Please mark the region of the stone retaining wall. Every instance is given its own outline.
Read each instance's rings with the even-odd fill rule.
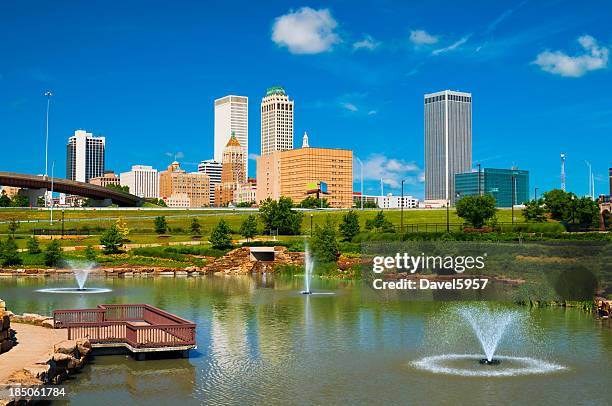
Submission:
[[[5,302],[0,298],[0,353],[3,353],[9,350],[13,347],[15,341],[14,332],[10,328],[10,317],[12,314],[11,312],[7,311]]]

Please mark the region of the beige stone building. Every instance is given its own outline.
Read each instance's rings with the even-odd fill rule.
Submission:
[[[105,187],[112,184],[113,185],[120,186],[120,178],[112,171],[105,171],[104,176],[90,178],[89,183],[92,184]]]
[[[313,184],[319,185],[321,181],[326,184],[328,193],[320,196],[328,200],[330,206],[340,208],[352,208],[352,195],[353,183],[352,166],[353,158],[351,150],[322,148],[309,148],[306,136],[303,148],[276,152],[257,158],[257,183],[256,198],[258,204],[267,197],[277,200],[282,196],[289,197],[297,204],[308,196],[307,191],[311,190]]]
[[[169,206],[169,202],[174,207],[206,207],[210,205],[210,179],[208,175],[204,173],[188,173],[180,167],[179,163],[175,161],[170,165],[166,171],[159,172],[159,190],[160,196]]]
[[[238,189],[239,185],[243,183],[246,177],[244,159],[244,151],[233,133],[223,151],[221,175],[221,183],[215,187],[215,206],[220,207],[226,206],[230,203],[234,202],[234,192]]]

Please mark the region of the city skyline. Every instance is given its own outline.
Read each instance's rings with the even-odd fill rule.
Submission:
[[[399,193],[399,180],[406,178],[405,192],[423,198],[423,94],[449,89],[465,89],[477,97],[473,113],[473,163],[508,169],[513,165],[530,170],[532,186],[544,191],[560,186],[559,152],[567,152],[567,188],[581,195],[589,193],[587,160],[594,166],[596,194],[606,190],[610,157],[595,153],[593,146],[610,133],[610,112],[604,108],[609,80],[608,62],[610,31],[604,24],[606,14],[583,9],[566,2],[552,5],[509,2],[468,7],[437,20],[433,9],[423,6],[393,5],[389,11],[378,7],[369,13],[354,13],[340,3],[330,3],[327,9],[308,4],[268,5],[236,17],[236,26],[244,26],[221,41],[200,41],[226,23],[231,7],[219,6],[208,18],[200,5],[192,5],[193,14],[157,7],[147,8],[140,20],[132,18],[143,8],[134,3],[120,10],[104,8],[107,13],[94,24],[84,24],[83,39],[70,37],[69,20],[104,14],[97,5],[45,6],[33,11],[12,3],[6,12],[13,17],[1,28],[13,34],[0,47],[10,57],[0,68],[0,131],[4,147],[0,151],[2,169],[35,174],[44,173],[44,134],[45,90],[52,90],[49,130],[49,160],[62,167],[66,137],[80,127],[108,138],[106,167],[118,173],[138,164],[164,168],[176,157],[188,171],[197,171],[197,163],[213,157],[213,101],[228,94],[240,94],[259,102],[269,86],[282,85],[296,102],[294,134],[313,133],[321,147],[351,149],[364,161],[365,193],[379,192],[381,176],[385,179],[385,192]],[[286,36],[281,27],[288,19],[300,25],[313,16],[330,17],[316,21],[330,22],[309,45]],[[254,176],[254,159],[260,141],[258,109],[249,109],[249,175]],[[57,47],[35,41],[25,27],[39,25]],[[164,15],[174,17],[160,38],[155,30]],[[565,23],[540,24],[539,15],[559,16]],[[16,153],[23,144],[33,146],[26,161]],[[209,63],[213,60],[223,60],[228,54],[237,55],[236,63]],[[448,25],[459,16],[468,28]],[[125,47],[109,46],[107,40],[125,42]],[[387,30],[375,22],[379,18],[387,21]],[[151,34],[151,39],[142,47],[140,39]],[[129,57],[137,43],[138,57]],[[273,66],[257,62],[274,59]],[[529,42],[521,35],[523,31],[529,32]],[[79,57],[80,64],[72,64],[73,56]],[[53,24],[41,20],[50,16]],[[241,36],[249,30],[248,41]],[[168,58],[159,59],[160,50]]]

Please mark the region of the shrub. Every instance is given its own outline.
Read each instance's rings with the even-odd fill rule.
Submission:
[[[190,227],[192,236],[201,236],[201,226],[198,219],[197,218],[193,218]]]
[[[232,246],[230,234],[231,234],[231,230],[227,222],[222,218],[217,225],[213,229],[210,236],[209,241],[213,248],[221,249],[230,247]]]
[[[339,226],[339,230],[342,235],[346,241],[349,241],[356,235],[360,232],[359,217],[354,211],[350,210],[350,211],[346,213],[343,217],[342,222]]]
[[[27,248],[29,253],[32,254],[37,254],[41,252],[41,251],[37,237],[31,236],[27,241]]]
[[[162,234],[166,233],[167,227],[167,223],[165,217],[166,216],[159,216],[155,218],[154,223],[154,228],[156,233],[161,235]]]
[[[114,225],[104,232],[100,238],[100,244],[103,245],[103,252],[106,254],[114,254],[122,252],[121,248],[123,243],[123,237],[119,232],[115,225]]]
[[[87,245],[84,251],[85,258],[89,261],[93,261],[92,262],[96,261],[96,259],[97,255],[95,250],[91,245]]]
[[[257,235],[257,217],[254,215],[249,215],[242,223],[240,227],[239,233],[248,240],[252,238]]]
[[[55,266],[61,259],[63,255],[63,251],[60,245],[58,240],[52,240],[47,246],[44,255],[44,262],[46,266]]]
[[[318,261],[322,262],[331,262],[336,261],[339,255],[339,245],[337,239],[335,223],[332,220],[331,216],[328,215],[325,223],[323,226],[316,225],[312,236],[310,242],[313,254]]]
[[[13,237],[8,237],[4,244],[3,243],[0,252],[0,258],[2,261],[2,265],[6,266],[15,265],[19,265],[23,262],[19,254],[16,242]]]
[[[495,202],[495,197],[488,195],[483,195],[481,196],[467,196],[460,199],[456,205],[456,211],[457,215],[465,220],[475,228],[481,228],[490,219],[494,217],[496,213]]]

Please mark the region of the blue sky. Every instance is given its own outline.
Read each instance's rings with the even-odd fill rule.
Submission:
[[[612,6],[609,2],[541,1],[508,2],[496,1],[363,2],[270,2],[64,1],[13,1],[0,4],[0,169],[34,174],[44,172],[44,90],[53,90],[50,126],[50,160],[56,160],[56,175],[65,176],[65,140],[79,128],[107,137],[107,168],[120,172],[135,164],[148,164],[163,169],[176,153],[187,170],[195,170],[197,161],[213,157],[213,100],[229,93],[249,96],[250,153],[259,154],[260,136],[259,103],[267,87],[281,84],[295,102],[295,143],[300,146],[302,133],[308,130],[311,146],[349,148],[365,162],[366,193],[380,191],[380,178],[384,178],[385,192],[398,192],[399,179],[407,179],[406,192],[423,197],[423,94],[446,89],[473,92],[473,161],[488,167],[517,167],[531,171],[531,188],[550,189],[559,186],[559,152],[567,153],[567,188],[580,194],[588,193],[587,159],[592,163],[596,178],[596,192],[608,193],[607,168],[612,166],[610,143],[612,132],[612,80],[609,57],[612,40]],[[254,176],[254,161],[249,168]]]

